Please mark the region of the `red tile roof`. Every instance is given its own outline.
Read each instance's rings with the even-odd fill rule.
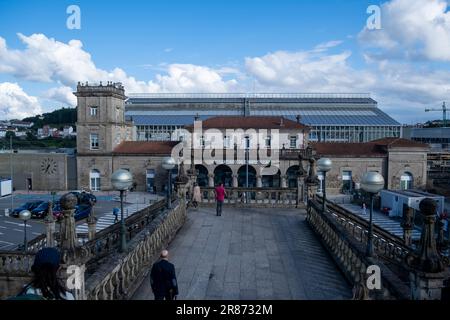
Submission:
[[[309,127],[295,121],[290,120],[282,117],[266,116],[223,116],[219,117],[215,117],[207,119],[202,122],[202,128],[219,129],[280,129],[278,130],[287,129],[292,129],[309,130]],[[190,125],[185,127],[188,129],[192,129],[194,125]]]
[[[368,156],[373,157],[380,157],[387,156],[387,150],[392,147],[397,148],[428,148],[428,145],[423,143],[401,138],[384,138],[364,143],[343,143],[321,142],[316,142],[310,143],[315,151],[320,155],[345,156],[351,156],[364,157]]]
[[[131,154],[135,155],[139,154],[146,155],[170,155],[173,147],[179,143],[174,141],[124,141],[114,149],[113,154]]]
[[[389,138],[384,138],[376,140],[371,141],[371,143],[374,143],[378,145],[381,145],[389,147],[407,147],[414,148],[412,147],[424,148],[428,148],[428,145],[424,143],[416,141],[406,139],[402,138],[398,138],[388,137]]]

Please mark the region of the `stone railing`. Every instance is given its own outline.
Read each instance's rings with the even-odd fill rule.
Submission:
[[[226,188],[227,196],[224,201],[224,205],[240,206],[265,207],[296,207],[298,204],[297,198],[298,196],[296,188],[253,188]],[[202,204],[206,205],[215,203],[215,197],[214,188],[202,188]]]
[[[373,225],[373,248],[378,258],[381,258],[387,262],[397,264],[402,267],[407,256],[413,253],[413,249],[406,245],[403,239],[383,229],[376,225]],[[328,212],[333,219],[344,228],[345,232],[349,235],[356,241],[362,244],[367,244],[368,236],[369,223],[368,221],[337,205],[331,202],[327,201],[327,208]],[[316,205],[320,205],[320,209],[321,211],[322,200],[321,198],[317,197]]]
[[[120,240],[120,223],[116,223],[102,230],[96,234],[94,239],[89,241],[87,233],[77,234],[78,240],[88,252],[90,258],[89,263],[92,263],[106,256],[118,248]],[[161,200],[152,204],[152,205],[137,212],[125,219],[126,233],[127,242],[132,239],[145,228],[151,224],[155,217],[163,211],[166,204],[166,200]]]
[[[96,270],[96,273],[86,279],[86,297],[90,300],[102,300],[125,299],[131,297],[147,274],[152,264],[158,257],[160,252],[175,236],[177,232],[184,224],[186,217],[186,208],[184,202],[179,202],[173,210],[160,213],[150,224],[148,228],[143,232],[142,236],[137,236],[132,243],[129,244],[130,250],[125,256],[116,257],[114,261],[102,264],[108,270]]]
[[[308,204],[307,219],[310,225],[348,280],[356,289],[360,288],[359,297],[354,297],[360,299],[409,299],[411,295],[408,280],[400,276],[389,267],[389,263],[385,263],[381,260],[368,257],[365,254],[364,232],[348,222],[343,223],[338,214],[322,213],[321,204],[311,199]],[[381,272],[381,282],[382,286],[380,290],[375,290],[369,294],[366,285],[365,280],[367,269],[370,265],[375,265],[379,267]],[[389,252],[388,257],[395,256],[392,260],[396,261],[404,254],[394,250]],[[384,252],[379,244],[377,253]],[[383,247],[388,249],[389,245]],[[404,275],[409,276],[406,272]]]
[[[34,254],[28,253],[9,251],[11,252],[0,252],[0,300],[15,295],[20,292],[23,286],[31,280],[31,267],[34,261]]]
[[[28,251],[31,253],[35,253],[41,249],[46,247],[47,243],[46,234],[42,234],[40,235],[28,242],[27,247]],[[20,248],[22,246],[21,244]]]

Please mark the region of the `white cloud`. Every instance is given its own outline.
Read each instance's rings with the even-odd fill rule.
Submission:
[[[245,58],[246,71],[257,80],[261,84],[274,90],[286,91],[287,90],[303,92],[352,92],[359,91],[375,81],[374,77],[368,72],[355,70],[349,65],[348,60],[351,55],[351,51],[345,51],[335,54],[325,54],[328,49],[335,46],[341,42],[331,42],[327,44],[320,45],[309,51],[288,52],[284,51],[279,51],[260,57]]]
[[[42,114],[42,109],[40,104],[37,98],[32,96],[27,95],[20,86],[16,83],[5,82],[0,84],[0,119],[21,119],[38,114]]]
[[[219,73],[220,72],[207,67],[189,64],[172,64],[168,66],[167,75],[156,75],[156,82],[159,87],[158,91],[165,92],[225,92],[232,91],[237,85],[237,81],[233,79],[232,80],[224,81]]]
[[[362,44],[376,49],[371,54],[373,58],[382,59],[388,58],[413,59],[423,59],[439,61],[450,61],[450,12],[448,9],[448,2],[445,0],[392,0],[385,3],[381,6],[381,30],[369,30],[365,28],[361,31],[358,38]]]
[[[64,104],[70,106],[76,106],[77,104],[77,100],[75,96],[71,87],[64,86],[62,87],[58,87],[52,88],[46,91],[43,95],[44,98],[63,103]]]
[[[129,75],[122,69],[118,68],[108,71],[97,68],[89,53],[84,51],[82,42],[78,40],[71,40],[67,44],[41,34],[35,34],[28,36],[19,33],[18,36],[27,48],[23,50],[13,50],[8,48],[4,39],[0,37],[0,73],[10,74],[20,79],[42,82],[55,82],[67,87],[74,87],[78,81],[88,81],[92,82],[107,81],[123,82],[128,92],[184,92],[189,90],[211,92],[224,92],[234,86],[235,80],[224,81],[219,71],[203,66],[198,66],[190,64],[173,64],[167,66],[167,74],[157,75],[155,81],[140,81]],[[61,90],[49,93],[61,99]]]

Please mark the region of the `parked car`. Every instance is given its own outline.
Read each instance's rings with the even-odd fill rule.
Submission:
[[[49,208],[48,202],[43,202],[37,207],[31,211],[31,217],[34,218],[39,219],[43,218],[48,214]],[[62,211],[60,207],[60,203],[59,202],[55,202],[52,209],[54,217],[57,219],[61,217],[62,215]]]
[[[27,210],[31,211],[43,203],[43,201],[33,201],[31,202],[27,202],[24,204],[14,209],[11,214],[12,217],[18,217],[20,212],[24,210]]]
[[[75,214],[74,215],[75,221],[78,221],[87,218],[91,212],[92,208],[93,207],[87,204],[82,204],[76,206]]]
[[[94,205],[97,201],[96,196],[92,194],[85,191],[72,191],[70,193],[76,196],[78,200],[78,205],[83,204],[87,204]]]

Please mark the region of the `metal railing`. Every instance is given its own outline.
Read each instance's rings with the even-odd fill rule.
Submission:
[[[130,98],[169,99],[174,98],[181,99],[179,98],[194,99],[198,98],[203,99],[210,98],[214,99],[227,98],[250,98],[273,99],[308,99],[323,98],[336,99],[343,98],[347,99],[358,98],[371,98],[370,93],[131,93],[127,95]]]

